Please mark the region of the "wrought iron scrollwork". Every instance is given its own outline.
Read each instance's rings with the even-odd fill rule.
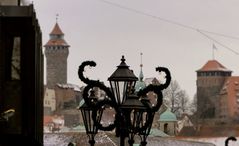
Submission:
[[[87,84],[87,85],[84,90],[83,93],[83,97],[85,101],[85,102],[89,102],[87,97],[89,97],[89,91],[94,88],[92,87],[97,87],[105,92],[106,94],[106,95],[110,98],[106,100],[111,100],[113,101],[114,99],[112,94],[109,88],[107,87],[98,80],[91,80],[88,78],[84,77],[83,73],[86,66],[88,66],[95,67],[96,65],[97,64],[93,61],[86,61],[84,62],[79,66],[78,73],[79,78],[86,84]]]
[[[83,73],[86,66],[95,67],[96,65],[97,64],[93,61],[86,61],[82,63],[79,67],[78,72],[78,76],[80,79],[82,81],[86,84],[90,84],[91,82],[95,82],[95,80],[91,80],[85,77],[84,77]]]
[[[86,103],[90,106],[92,106],[93,111],[92,116],[94,122],[100,130],[109,131],[114,129],[116,125],[116,121],[115,119],[114,123],[110,124],[107,126],[103,126],[101,123],[97,122],[97,112],[101,111],[103,107],[108,106],[109,106],[115,109],[115,111],[117,110],[116,107],[113,96],[109,88],[107,87],[98,80],[92,80],[88,78],[86,78],[83,74],[84,70],[86,66],[95,67],[96,65],[97,64],[93,61],[85,61],[79,66],[78,73],[79,78],[86,84],[88,85],[84,88],[83,95],[82,95]],[[107,98],[103,99],[104,100],[90,101],[89,98],[89,91],[93,89],[94,87],[98,87],[99,89],[104,91],[107,96]]]
[[[105,106],[108,106],[114,108],[115,112],[117,109],[116,107],[115,109],[115,106],[112,101],[108,100],[102,100],[104,101],[99,101],[96,105],[95,110],[93,112],[92,116],[93,120],[99,129],[105,131],[109,131],[113,130],[116,126],[117,121],[115,120],[118,118],[115,118],[114,122],[106,126],[103,126],[100,122],[96,122],[99,120],[95,119],[98,117],[97,114],[99,111],[104,110]]]
[[[134,142],[134,135],[138,134],[139,135],[144,135],[141,142],[142,146],[146,145],[146,139],[150,131],[154,116],[155,112],[158,111],[163,101],[163,96],[162,91],[168,87],[172,78],[168,69],[164,67],[157,67],[156,71],[160,72],[164,72],[166,76],[165,77],[166,80],[164,84],[154,85],[150,84],[145,88],[137,93],[137,96],[133,93],[127,93],[126,97],[130,100],[130,97],[135,101],[139,103],[134,105],[136,106],[131,108],[131,104],[125,106],[124,103],[120,104],[116,103],[116,97],[114,97],[113,91],[98,80],[92,80],[85,77],[83,73],[86,66],[95,67],[96,63],[93,61],[85,61],[79,66],[78,73],[79,78],[83,81],[86,85],[83,92],[83,97],[85,102],[92,112],[91,118],[93,119],[94,125],[98,129],[105,131],[110,131],[116,128],[116,135],[121,137],[123,142],[125,137],[129,137],[129,142],[131,146]],[[107,126],[103,126],[100,121],[105,108],[108,108],[111,107],[115,110],[115,114],[114,121]],[[103,99],[96,98],[92,98],[89,92],[95,89],[93,87],[98,87],[99,89],[104,91],[107,96]],[[149,92],[154,92],[157,96],[157,102],[155,106],[150,103],[147,94]],[[127,67],[123,60],[121,64],[121,69]],[[138,118],[132,120],[137,122],[131,123],[131,117]],[[136,76],[133,81],[136,82],[137,78]],[[89,138],[93,141],[94,141],[94,138]],[[133,90],[128,92],[134,92]],[[135,95],[127,95],[129,94],[133,94]],[[95,133],[91,134],[94,136]]]
[[[166,89],[169,85],[171,80],[171,76],[170,72],[167,68],[163,67],[158,67],[157,66],[156,71],[160,72],[164,72],[166,74],[165,79],[166,77],[166,80],[164,84],[156,85],[151,84],[147,86],[147,87],[142,90],[141,89],[138,93],[138,96],[142,97],[146,97],[147,93],[151,91],[155,93],[157,96],[157,100],[156,100],[157,102],[155,106],[151,107],[148,108],[151,109],[152,112],[155,112],[159,110],[160,106],[161,106],[163,101],[163,97],[162,90]],[[148,106],[150,105],[146,104],[144,105]]]
[[[237,139],[235,137],[232,136],[228,137],[225,141],[225,146],[228,146],[229,141],[237,141]]]

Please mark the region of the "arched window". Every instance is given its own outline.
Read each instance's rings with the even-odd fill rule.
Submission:
[[[168,134],[169,130],[168,129],[168,123],[165,123],[164,126],[164,133]]]

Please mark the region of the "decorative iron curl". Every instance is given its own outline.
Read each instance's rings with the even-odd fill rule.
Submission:
[[[95,80],[91,80],[85,77],[84,78],[83,71],[84,73],[84,68],[87,66],[95,67],[96,66],[96,62],[92,61],[84,61],[79,67],[78,72],[78,76],[85,84],[89,84],[93,81]]]
[[[83,72],[84,72],[84,68],[87,66],[95,67],[96,65],[97,64],[93,61],[85,61],[79,66],[78,73],[79,78],[86,84],[88,85],[84,88],[83,95],[82,95],[87,105],[92,107],[93,113],[92,112],[92,117],[94,122],[100,130],[108,131],[113,130],[116,126],[116,121],[115,119],[114,123],[109,125],[105,127],[100,123],[99,124],[97,117],[98,119],[97,113],[98,111],[101,112],[100,110],[102,110],[102,106],[108,105],[116,110],[116,103],[110,88],[107,87],[98,80],[91,80],[88,78],[84,77]],[[89,98],[89,91],[93,89],[94,87],[98,87],[100,89],[104,91],[109,98],[106,98],[103,100],[92,99],[95,101],[90,101]]]
[[[86,84],[87,84],[87,85],[84,90],[83,93],[83,97],[86,103],[87,101],[89,105],[90,104],[88,100],[89,94],[89,90],[92,89],[94,88],[92,87],[97,87],[105,92],[108,97],[112,100],[114,101],[116,99],[114,99],[112,94],[109,88],[107,87],[98,80],[91,80],[88,78],[84,77],[83,73],[86,66],[88,66],[95,67],[96,65],[97,64],[93,61],[84,61],[79,67],[78,71],[78,75],[81,80]]]
[[[110,101],[112,100],[105,99],[105,100],[98,101],[95,106],[93,111],[92,116],[94,123],[95,124],[97,125],[98,129],[105,131],[109,131],[113,130],[116,126],[117,121],[115,120],[118,118],[115,118],[114,123],[107,125],[109,126],[103,126],[100,122],[99,123],[97,119],[98,115],[97,117],[97,112],[103,110],[102,113],[103,115],[104,109],[101,109],[108,105],[109,106],[115,109],[116,114],[117,113],[117,109],[114,107],[116,107],[114,103],[115,102]]]
[[[171,75],[169,70],[167,69],[169,68],[162,67],[158,67],[157,66],[156,71],[161,72],[165,72],[166,76],[165,75],[166,80],[165,84],[163,84],[159,85],[161,89],[166,89],[169,85],[171,81]]]
[[[130,124],[130,128],[128,129],[131,129],[137,133],[142,133],[144,131],[152,124],[153,120],[153,114],[154,114],[150,108],[149,108],[145,111],[143,112],[147,113],[146,120],[145,118],[145,123],[144,124],[140,124],[140,123],[136,126],[138,127],[133,128],[135,127],[133,126],[131,122]],[[141,118],[142,118],[143,121],[143,114]]]
[[[233,136],[228,137],[225,141],[225,146],[228,146],[229,141],[237,141],[237,139]]]
[[[166,80],[165,84],[155,85],[151,85],[153,84],[148,85],[147,87],[142,90],[141,89],[138,93],[138,96],[145,97],[146,97],[147,93],[151,91],[152,91],[157,94],[157,101],[156,105],[152,107],[147,104],[144,104],[150,108],[152,112],[155,112],[159,110],[160,106],[161,106],[163,101],[163,97],[162,90],[166,89],[169,85],[171,80],[171,76],[170,72],[167,68],[163,67],[158,67],[157,66],[156,71],[162,72],[161,71],[165,72],[166,76],[165,75]]]
[[[83,95],[82,95],[85,101],[88,105],[92,105],[90,104],[93,102],[89,101],[89,95],[90,97],[89,92],[89,91],[93,89],[94,87],[98,87],[99,89],[103,90],[110,99],[111,100],[115,100],[112,98],[113,96],[110,90],[110,89],[103,84],[98,81],[90,81],[90,83],[84,88]]]

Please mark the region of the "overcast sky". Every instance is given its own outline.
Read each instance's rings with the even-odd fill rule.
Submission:
[[[209,39],[197,31],[193,29],[181,26],[164,21],[161,18],[165,19],[197,29],[201,29],[231,36],[239,37],[239,0],[106,0],[119,5],[113,5],[101,0],[33,0],[34,4],[42,31],[43,35],[43,45],[49,40],[49,34],[56,22],[56,14],[59,14],[58,22],[62,30],[65,34],[65,39],[71,47],[68,59],[68,82],[76,84],[80,86],[84,84],[78,78],[77,72],[79,64],[86,60],[93,60],[97,62],[97,67],[87,72],[88,76],[106,82],[108,77],[112,74],[116,67],[120,62],[121,55],[125,55],[126,62],[138,77],[140,69],[140,52],[143,52],[143,71],[145,77],[154,77],[159,75],[155,71],[155,67],[160,66],[168,67],[171,72],[173,79],[178,81],[182,89],[186,90],[191,98],[196,92],[196,70],[200,69],[208,60],[212,59],[212,43],[218,48],[215,52],[215,58],[227,68],[232,70],[234,76],[239,75],[239,56],[222,46],[223,45],[239,52],[239,40],[204,32],[203,33],[216,40],[216,42]],[[138,11],[130,11],[129,8]]]

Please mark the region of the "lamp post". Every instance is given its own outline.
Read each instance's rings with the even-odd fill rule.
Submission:
[[[128,138],[128,142],[130,146],[133,146],[135,134],[141,136],[141,146],[146,146],[147,143],[146,140],[151,128],[155,112],[158,111],[162,103],[162,90],[168,87],[171,80],[171,76],[169,70],[163,67],[157,67],[156,70],[160,72],[163,71],[166,75],[165,77],[166,81],[164,84],[156,85],[151,84],[142,90],[137,93],[134,92],[134,88],[135,84],[138,79],[133,72],[125,62],[124,56],[122,56],[121,62],[114,73],[108,78],[111,88],[107,87],[98,80],[91,80],[83,76],[85,66],[90,66],[95,67],[96,63],[93,61],[86,61],[82,63],[79,67],[78,73],[79,77],[83,82],[87,84],[83,92],[83,97],[85,102],[80,108],[86,130],[86,133],[89,137],[89,142],[91,146],[93,146],[95,142],[94,138],[98,131],[98,130],[109,131],[115,129],[116,136],[120,137],[120,146],[125,146],[125,138]],[[114,122],[107,125],[102,124],[102,116],[108,107],[115,110]],[[154,92],[157,96],[157,102],[155,106],[150,103],[147,97],[147,92]],[[94,95],[95,86],[102,90],[106,93],[105,99],[98,98]]]

